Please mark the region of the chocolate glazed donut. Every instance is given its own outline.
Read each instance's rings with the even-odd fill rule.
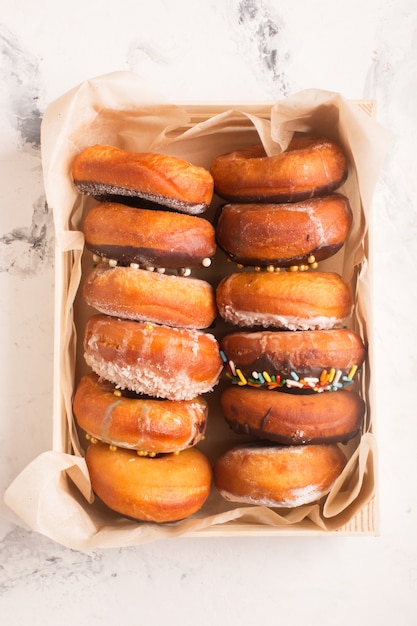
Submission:
[[[330,194],[342,185],[348,174],[346,158],[340,146],[325,137],[305,135],[295,135],[285,151],[277,155],[267,156],[262,144],[216,157],[212,162],[210,170],[214,180],[215,192],[221,197],[234,202],[295,202],[309,198]]]
[[[220,342],[222,357],[226,365],[226,374],[234,383],[269,389],[288,388],[308,392],[336,391],[354,384],[356,374],[360,371],[366,356],[367,349],[359,334],[347,328],[334,328],[329,330],[283,331],[278,330],[251,332],[236,332],[225,335]]]
[[[176,269],[209,266],[216,250],[214,227],[204,218],[172,212],[133,208],[117,203],[101,203],[92,208],[85,219],[83,227],[86,247],[97,255],[118,262],[123,265],[135,264],[147,268],[169,268]]]
[[[217,243],[235,263],[245,266],[270,267],[287,267],[303,265],[317,266],[317,262],[333,256],[343,245],[349,233],[352,221],[352,212],[348,199],[340,194],[334,194],[323,197],[311,199],[296,203],[274,204],[225,204],[217,217],[216,232]]]
[[[223,391],[221,398],[221,406],[226,421],[235,432],[251,435],[283,444],[294,444],[346,442],[357,434],[361,426],[365,410],[364,402],[357,392],[345,390],[328,393],[301,395],[279,391],[262,390],[245,387],[230,386]]]
[[[72,170],[74,184],[81,193],[92,196],[102,201],[113,201],[140,207],[155,208],[165,208],[193,215],[204,212],[209,206],[213,195],[213,180],[211,174],[205,169],[173,156],[155,153],[140,153],[123,150],[114,146],[94,145],[86,148],[76,157]]]

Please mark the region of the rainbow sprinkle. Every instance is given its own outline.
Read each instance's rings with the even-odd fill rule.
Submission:
[[[227,358],[224,352],[220,351],[221,357],[226,367],[226,376],[230,379],[232,383],[241,386],[248,386],[273,390],[285,387],[289,389],[293,388],[314,391],[320,393],[326,391],[336,391],[340,389],[345,388],[353,384],[355,375],[359,372],[357,365],[352,366],[348,374],[344,375],[342,370],[334,368],[327,369],[322,370],[319,377],[308,377],[300,378],[296,372],[291,371],[288,377],[271,374],[266,371],[253,371],[249,376],[236,367],[235,363]]]

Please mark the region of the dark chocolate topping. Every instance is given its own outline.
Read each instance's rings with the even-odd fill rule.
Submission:
[[[188,214],[195,215],[203,213],[209,206],[204,203],[193,203],[165,196],[145,193],[135,190],[114,186],[82,181],[76,181],[75,185],[80,193],[91,196],[101,202],[116,202],[137,208],[158,209],[168,209]]]
[[[260,439],[272,441],[276,443],[287,445],[300,445],[330,443],[346,443],[358,434],[359,428],[352,432],[340,434],[330,437],[307,437],[295,433],[291,436],[281,434],[277,432],[273,433],[262,429],[263,428],[257,429],[249,426],[247,423],[243,424],[238,423],[236,420],[226,419],[226,421],[232,430],[237,434],[241,434],[254,436]],[[263,418],[266,419],[267,415]]]
[[[273,203],[296,202],[322,196],[328,195],[340,187],[345,181],[348,175],[348,171],[346,170],[340,179],[317,188],[300,191],[291,192],[265,196],[266,195],[247,194],[249,195],[229,194],[220,193],[215,187],[215,193],[224,199],[235,202],[250,203],[254,202],[263,203]]]
[[[186,268],[196,268],[201,267],[203,259],[208,258],[203,256],[194,256],[186,252],[175,251],[162,252],[153,248],[137,248],[130,246],[116,246],[112,245],[92,246],[86,242],[86,247],[95,254],[102,256],[108,259],[114,259],[121,265],[128,265],[135,263],[141,266],[146,267],[151,266],[175,269]]]
[[[280,267],[284,268],[299,265],[307,265],[310,256],[314,256],[316,261],[320,261],[329,258],[338,252],[343,245],[343,242],[333,245],[323,246],[313,249],[304,255],[300,256],[295,256],[288,258],[276,258],[272,259],[258,258],[249,258],[235,255],[223,248],[217,240],[218,246],[226,253],[233,262],[246,266],[258,266],[263,267],[271,265],[276,267]]]

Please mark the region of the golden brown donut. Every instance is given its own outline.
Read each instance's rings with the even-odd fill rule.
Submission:
[[[112,383],[99,378],[96,374],[89,374],[82,377],[76,389],[73,404],[74,415],[78,424],[91,438],[100,440],[111,445],[136,450],[145,455],[152,455],[179,451],[197,444],[204,436],[206,428],[208,411],[207,403],[201,398],[179,401],[173,401],[129,394],[116,389]]]
[[[86,460],[93,491],[110,509],[124,516],[142,521],[165,523],[178,521],[194,514],[203,506],[209,494],[212,480],[212,467],[206,456],[195,447],[185,450],[179,454],[166,454],[152,458],[139,456],[133,451],[120,448],[112,450],[108,445],[98,442],[87,447]]]
[[[208,328],[213,322],[217,313],[214,288],[206,281],[195,278],[164,274],[123,266],[112,267],[103,262],[90,271],[83,286],[83,295],[86,302],[102,313],[122,318],[140,321],[147,321],[171,326],[201,329]]]
[[[348,199],[339,193],[323,197],[315,198],[295,203],[275,204],[227,204],[222,207],[216,227],[217,243],[233,261],[244,266],[275,267],[287,267],[299,265],[311,265],[315,268],[318,261],[331,257],[343,246],[348,235],[352,221],[352,213]]]
[[[144,209],[138,209],[116,203],[100,203],[90,210],[84,221],[83,228],[86,247],[96,254],[124,265],[134,264],[147,268],[193,268],[210,265],[216,250],[214,227],[205,218],[172,212]]]
[[[336,444],[324,444],[297,446],[262,445],[261,443],[253,443],[232,448],[219,457],[214,466],[214,482],[221,495],[228,501],[273,507],[294,507],[318,501],[329,492],[332,486],[345,467],[346,457]]]
[[[341,390],[336,393],[302,394],[289,393],[264,389],[257,389],[232,385],[224,390],[221,397],[221,407],[227,423],[237,433],[247,434],[284,444],[296,444],[341,442],[345,443],[358,433],[364,416],[365,405],[358,393],[348,390]]]
[[[137,393],[175,400],[190,400],[201,394],[212,390],[217,383],[222,369],[222,362],[217,341],[213,335],[198,330],[174,328],[150,323],[119,319],[114,317],[98,314],[89,318],[86,325],[84,337],[84,354],[85,360],[95,373],[123,389],[129,389]]]
[[[86,148],[77,156],[73,164],[72,173],[74,184],[80,192],[104,201],[111,200],[141,206],[147,205],[161,207],[195,215],[204,212],[210,205],[213,193],[213,180],[211,175],[205,168],[193,165],[185,160],[172,156],[154,153],[139,153],[123,150],[116,147],[104,145],[94,145]]]
[[[261,144],[219,156],[213,160],[210,170],[214,180],[215,193],[221,197],[234,202],[294,202],[321,195],[327,195],[342,185],[347,176],[347,164],[345,156],[339,145],[327,138],[308,135],[295,135],[286,150],[277,155],[267,156]]]
[[[366,348],[359,334],[347,328],[335,328],[330,330],[295,331],[281,331],[237,332],[228,334],[220,340],[221,354],[227,368],[227,376],[236,384],[270,389],[287,388],[314,391],[333,391],[353,385],[356,373],[360,370],[366,356]]]
[[[238,326],[257,326],[281,328],[296,330],[328,329],[342,324],[351,313],[353,305],[353,295],[350,285],[344,282],[337,273],[309,271],[310,272],[281,272],[277,273],[261,272],[251,272],[233,273],[222,279],[216,290],[217,309],[224,320]]]

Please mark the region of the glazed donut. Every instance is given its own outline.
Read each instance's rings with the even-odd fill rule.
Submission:
[[[206,456],[195,447],[185,450],[179,454],[166,454],[152,458],[139,456],[133,451],[120,448],[113,450],[103,443],[98,442],[89,446],[86,453],[86,461],[93,491],[104,504],[117,513],[136,520],[161,523],[178,521],[194,514],[203,506],[209,494],[212,480],[212,467]]]
[[[353,295],[350,285],[344,282],[336,272],[281,272],[277,273],[261,272],[246,272],[230,274],[221,280],[216,290],[217,309],[224,320],[238,326],[256,326],[282,328],[298,330],[328,329],[343,323],[351,313],[353,305]]]
[[[101,203],[91,209],[84,220],[83,228],[86,247],[94,253],[123,265],[135,264],[147,268],[172,268],[176,269],[209,266],[216,250],[214,227],[204,218],[172,212],[143,209],[138,209],[116,203]]]
[[[346,457],[336,444],[324,444],[297,446],[264,445],[260,443],[252,443],[231,448],[218,458],[214,465],[214,480],[216,488],[225,499],[229,501],[273,507],[286,507],[290,508],[318,501],[329,492],[332,486],[343,470],[346,464]]]
[[[316,196],[329,194],[341,186],[347,177],[347,162],[342,149],[334,142],[326,138],[309,135],[295,135],[285,151],[273,156],[268,156],[261,144],[216,157],[212,162],[210,170],[214,180],[215,193],[225,199],[235,202],[295,202]]]
[[[221,406],[226,421],[234,432],[250,435],[284,444],[293,444],[347,442],[359,432],[364,415],[365,405],[358,393],[348,390],[341,390],[336,393],[302,395],[233,385],[226,388],[221,395]]]
[[[175,400],[190,400],[201,394],[212,390],[217,383],[222,369],[222,362],[217,341],[213,335],[198,330],[174,328],[150,323],[119,319],[101,314],[97,314],[89,318],[86,325],[84,337],[84,357],[86,362],[97,375],[113,383],[119,388],[132,390],[137,393]]]
[[[279,331],[237,332],[226,335],[220,340],[221,355],[226,365],[226,374],[234,382],[241,386],[245,385],[272,390],[281,388],[314,391],[333,391],[352,385],[366,357],[366,348],[359,334],[347,328],[335,328],[330,330],[294,331]]]
[[[176,452],[197,444],[204,436],[206,428],[208,411],[207,403],[201,398],[185,401],[174,401],[131,395],[116,389],[112,383],[99,378],[96,374],[89,374],[82,377],[76,389],[73,404],[74,414],[79,427],[87,433],[89,439],[97,439],[114,446],[137,450],[143,455]]]
[[[103,313],[122,318],[140,321],[147,321],[171,326],[201,329],[208,328],[213,322],[217,313],[214,288],[208,282],[195,278],[156,273],[145,270],[122,266],[112,267],[103,262],[91,270],[83,286],[83,295],[86,303]]]
[[[75,186],[80,192],[94,197],[102,201],[115,201],[142,207],[164,207],[177,211],[194,215],[204,212],[210,204],[213,196],[213,180],[211,174],[205,169],[173,156],[154,153],[137,153],[105,145],[94,145],[86,148],[77,156],[73,164],[72,175]]]
[[[277,204],[227,204],[222,207],[216,227],[217,244],[235,262],[244,266],[273,267],[286,267],[309,264],[316,268],[318,261],[332,257],[343,245],[348,235],[352,221],[352,211],[347,198],[340,194],[334,194],[323,197],[315,198],[295,203]]]

